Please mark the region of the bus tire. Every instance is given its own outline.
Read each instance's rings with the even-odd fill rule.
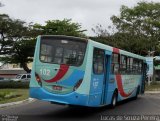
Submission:
[[[140,86],[138,86],[135,97],[133,98],[136,99],[137,99],[139,94],[140,88]]]
[[[117,104],[117,95],[118,95],[117,91],[114,91],[113,95],[112,96],[111,104],[111,108],[115,108],[115,107]]]

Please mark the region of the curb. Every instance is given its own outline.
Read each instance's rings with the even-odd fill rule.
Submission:
[[[26,102],[31,102],[35,100],[36,99],[30,98],[20,101],[8,103],[2,104],[0,104],[0,108],[8,107],[9,106],[16,105]]]
[[[160,91],[145,91],[145,94],[160,94]]]

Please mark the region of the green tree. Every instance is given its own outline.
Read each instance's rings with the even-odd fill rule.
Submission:
[[[5,62],[9,63],[13,63],[20,64],[21,68],[22,66],[24,70],[28,73],[30,73],[31,70],[29,69],[27,64],[33,61],[34,50],[35,46],[35,39],[30,38],[28,39],[20,39],[19,41],[15,42],[13,46],[10,50],[10,51],[6,57],[2,59],[6,61]]]
[[[11,37],[11,26],[13,26],[12,20],[10,19],[8,15],[4,14],[0,14],[0,55],[5,54],[8,52],[9,48],[9,46],[13,44],[13,39]]]
[[[82,30],[82,28],[80,24],[78,23],[72,22],[72,20],[70,19],[65,19],[61,20],[48,20],[44,26],[39,24],[35,24],[34,27],[38,32],[39,30],[39,34],[44,35],[64,35],[73,36],[82,37],[86,37],[86,34],[85,36],[84,31],[85,31],[87,30]]]
[[[131,8],[128,7],[123,5],[120,10],[120,15],[116,16],[114,14],[111,18],[112,21],[114,26],[112,27],[107,28],[103,28],[103,26],[99,25],[95,27],[94,31],[97,35],[99,43],[100,42],[107,44],[135,53],[143,55],[147,55],[149,50],[150,51],[156,51],[156,54],[159,54],[160,50],[160,43],[159,45],[160,37],[160,3],[156,3],[150,2],[151,3],[145,2],[138,2],[137,5]]]
[[[81,30],[81,25],[77,23],[71,22],[71,20],[70,19],[66,19],[62,20],[63,21],[57,20],[47,21],[45,26],[39,25],[41,24],[37,24],[31,25],[33,24],[27,24],[26,22],[19,20],[15,19],[11,19],[8,15],[4,14],[2,15],[0,15],[0,36],[1,34],[0,41],[0,54],[1,56],[0,60],[4,62],[5,63],[14,63],[19,64],[22,66],[25,71],[29,73],[31,70],[28,68],[27,63],[32,62],[34,53],[36,38],[39,35],[63,35],[76,36],[81,37],[85,37],[85,34],[82,33],[86,30]]]
[[[133,47],[137,49],[133,52],[141,54],[143,52],[147,53],[149,51],[155,51],[159,52],[160,28],[160,3],[149,2],[139,2],[136,7],[130,8],[126,6],[122,6],[120,10],[120,15],[118,16],[112,16],[111,19],[113,23],[116,27],[118,29],[118,33],[128,34],[127,41],[129,41],[129,46],[133,48]]]
[[[1,55],[0,60],[4,63],[13,63],[20,64],[22,68],[23,67],[26,72],[30,72],[30,70],[27,65],[27,63],[31,62],[33,57],[35,42],[35,36],[33,31],[32,33],[32,28],[23,21],[15,19],[11,19],[8,15],[4,14],[1,14],[0,17],[0,57]]]

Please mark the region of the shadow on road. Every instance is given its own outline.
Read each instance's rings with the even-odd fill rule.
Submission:
[[[104,114],[107,115],[113,115],[112,111],[113,112],[116,112],[114,111],[123,105],[127,105],[126,104],[131,102],[131,101],[135,99],[127,99],[129,100],[122,101],[118,103],[116,108],[114,109],[110,107],[112,106],[106,106],[94,108],[92,107],[88,107],[72,106],[66,106],[63,108],[57,109],[56,111],[54,110],[49,112],[49,113],[39,116],[46,119],[51,119],[64,120],[71,119],[69,120],[73,119],[72,120],[76,119],[80,120],[84,119],[82,120],[87,120],[87,119],[89,120],[90,118],[95,120],[100,120],[100,116]],[[141,98],[136,99],[138,100]]]
[[[52,117],[62,119],[70,118],[68,119],[72,118],[77,118],[75,119],[79,118],[78,119],[90,117],[91,115],[98,114],[110,108],[109,106],[102,107],[98,108],[84,107],[76,106],[78,107],[73,107],[67,106],[69,107],[65,107],[60,109],[55,112],[55,109],[54,111],[49,113],[46,115],[43,116],[50,117],[50,118]]]

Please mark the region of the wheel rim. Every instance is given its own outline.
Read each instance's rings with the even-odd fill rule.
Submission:
[[[114,96],[113,101],[113,106],[117,105],[116,104],[116,96]]]

